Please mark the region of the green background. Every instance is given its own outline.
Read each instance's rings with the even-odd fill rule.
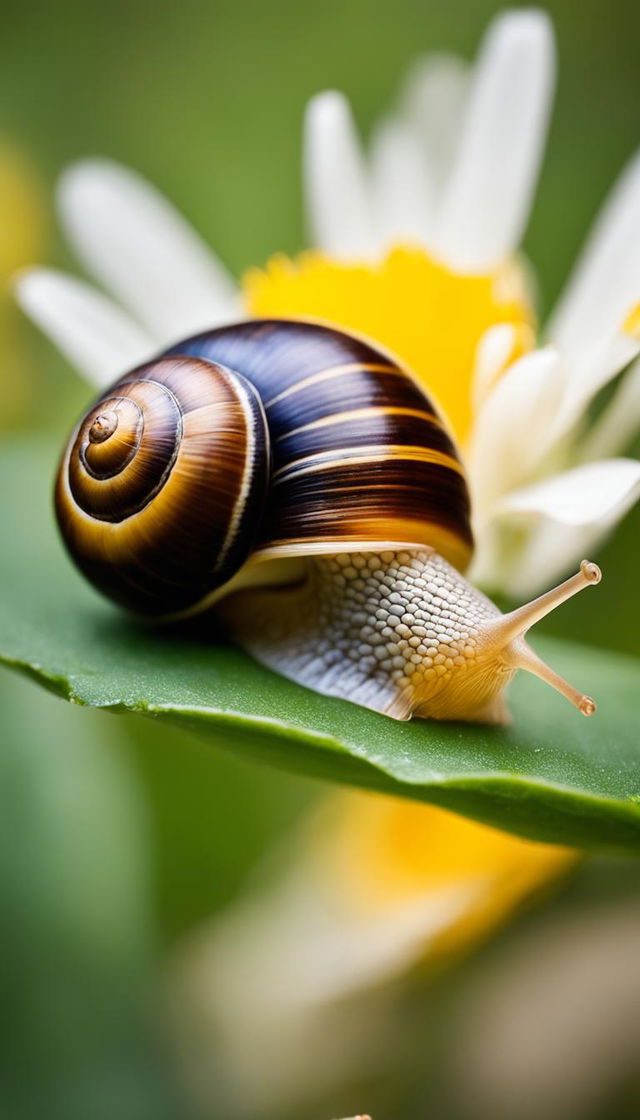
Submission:
[[[279,250],[294,252],[305,246],[300,183],[300,135],[304,103],[316,91],[333,86],[347,92],[364,133],[388,104],[408,63],[424,50],[447,49],[471,57],[488,20],[502,6],[482,0],[327,0],[312,5],[285,0],[241,2],[166,2],[5,0],[0,19],[0,139],[22,148],[40,181],[50,229],[41,260],[75,268],[56,230],[52,199],[56,176],[68,162],[82,156],[107,155],[135,167],[158,185],[187,215],[236,274]],[[159,941],[167,943],[234,895],[274,836],[286,830],[321,786],[232,760],[184,734],[133,719],[64,709],[58,700],[38,698],[34,685],[20,684],[19,696],[26,706],[48,705],[41,727],[51,728],[49,711],[65,710],[65,727],[58,740],[66,743],[71,723],[82,719],[83,734],[106,753],[117,752],[125,784],[140,802],[148,830],[145,870],[140,873],[150,887],[149,905]],[[560,0],[548,6],[558,36],[559,82],[550,140],[526,245],[539,275],[542,309],[550,308],[601,200],[640,138],[640,8],[635,0]],[[640,515],[636,510],[599,557],[606,577],[598,591],[568,605],[540,629],[637,654],[640,611],[636,580]],[[32,328],[20,324],[21,342],[33,374],[33,392],[11,416],[12,429],[46,429],[62,440],[71,416],[81,407],[87,390]],[[9,704],[17,686],[3,673],[3,733],[17,746],[39,735]],[[41,773],[34,755],[31,774]],[[30,821],[28,805],[21,828]]]

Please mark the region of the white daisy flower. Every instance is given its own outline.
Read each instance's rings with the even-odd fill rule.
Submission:
[[[604,414],[590,431],[584,421],[595,394],[640,353],[640,317],[632,314],[640,296],[640,160],[633,161],[610,197],[547,330],[544,347],[534,350],[534,314],[526,270],[515,255],[529,212],[545,136],[554,78],[554,51],[549,19],[539,10],[524,10],[500,15],[489,28],[473,67],[445,54],[427,57],[410,72],[397,109],[376,126],[368,154],[359,142],[346,100],[337,92],[322,93],[308,105],[305,128],[304,175],[309,219],[316,250],[292,262],[280,256],[236,285],[218,259],[174,208],[134,172],[103,160],[80,163],[63,175],[59,192],[60,213],[67,236],[85,267],[109,296],[53,269],[35,269],[19,278],[18,295],[23,306],[83,374],[100,386],[179,338],[249,314],[313,315],[367,333],[399,354],[437,397],[466,455],[475,509],[477,549],[472,577],[488,588],[522,596],[536,592],[593,549],[635,501],[640,487],[640,466],[634,460],[614,458],[640,427],[640,364],[630,371]]]

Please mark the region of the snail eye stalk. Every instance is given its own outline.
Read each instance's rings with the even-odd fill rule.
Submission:
[[[517,609],[503,616],[496,622],[487,626],[484,633],[489,647],[500,653],[510,665],[527,671],[539,677],[563,695],[586,716],[594,715],[597,705],[592,698],[581,693],[545,664],[524,640],[526,634],[531,627],[577,593],[590,586],[598,585],[602,577],[600,569],[595,563],[583,560],[577,573],[556,587]]]

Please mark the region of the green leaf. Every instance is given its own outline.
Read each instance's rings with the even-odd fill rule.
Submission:
[[[640,751],[636,728],[637,699],[640,694],[640,664],[634,659],[547,639],[536,643],[547,659],[599,702],[599,713],[588,721],[536,679],[520,673],[509,698],[515,722],[507,729],[416,721],[403,725],[341,701],[324,698],[280,678],[207,632],[150,629],[127,618],[87,588],[67,559],[54,531],[49,494],[55,458],[50,449],[16,441],[0,454],[4,494],[0,535],[0,657],[57,693],[80,704],[138,712],[187,727],[223,749],[294,771],[435,803],[524,836],[577,846],[640,850]]]

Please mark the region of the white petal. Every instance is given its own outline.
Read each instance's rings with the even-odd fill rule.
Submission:
[[[347,101],[338,91],[328,91],[314,97],[307,106],[304,139],[304,177],[307,211],[314,243],[331,256],[344,259],[373,259],[381,252],[382,240],[375,229],[369,185],[361,147]]]
[[[501,504],[500,514],[537,515],[526,549],[506,583],[505,589],[518,596],[530,595],[555,581],[599,545],[640,496],[640,462],[622,458],[584,465],[515,494]]]
[[[525,601],[551,587],[575,570],[582,559],[592,556],[613,530],[626,509],[608,521],[578,528],[541,517],[538,524],[534,526],[516,564],[512,566],[507,577],[491,584],[494,588],[499,587],[502,592],[517,601]]]
[[[122,373],[148,359],[158,347],[153,339],[118,307],[96,290],[70,276],[46,268],[34,268],[20,275],[16,282],[17,299],[25,312],[52,340],[73,365],[91,382],[99,387],[107,385]]]
[[[62,176],[59,198],[62,219],[70,239],[88,270],[126,307],[146,326],[160,344],[165,344],[233,318],[238,314],[240,305],[233,282],[210,250],[167,200],[135,173],[110,161],[87,161],[74,166]]]
[[[413,131],[400,121],[390,118],[379,124],[372,138],[371,157],[372,191],[376,224],[385,242],[390,245],[400,242],[427,246],[429,237],[429,219],[434,209],[433,186],[429,179],[428,169],[424,154]]]
[[[543,11],[525,10],[499,16],[485,36],[469,95],[459,150],[445,191],[435,244],[442,257],[456,268],[474,272],[491,268],[516,248],[526,224],[546,134],[554,76],[554,49],[550,23]]]
[[[640,937],[640,913],[636,896],[612,890],[608,897],[602,893],[576,908],[566,907],[540,921],[527,924],[483,973],[479,971],[466,987],[457,1006],[456,1032],[449,1055],[450,1069],[464,1071],[453,1088],[450,1116],[512,1118],[523,1116],[556,1120],[594,1115],[592,1102],[612,1100],[619,1085],[637,1083],[637,1060],[640,1049],[640,971],[637,966]],[[599,1113],[619,1118],[621,1111],[614,1104]],[[615,759],[615,740],[610,736],[610,751]]]
[[[501,504],[501,511],[535,513],[542,514],[552,519],[574,526],[588,525],[607,517],[622,504],[627,508],[639,494],[640,478],[640,461],[620,458],[585,464],[509,495]]]
[[[613,398],[579,446],[578,451],[581,460],[588,461],[609,456],[624,451],[640,431],[640,361],[636,361],[627,373]]]
[[[481,905],[494,880],[479,876],[427,889],[423,894],[392,904],[383,913],[358,915],[341,905],[337,885],[319,881],[307,863],[290,881],[278,885],[269,897],[241,899],[199,940],[181,976],[183,1010],[202,1031],[197,1050],[210,1068],[214,1051],[218,1054],[222,1074],[215,1088],[209,1083],[211,1107],[215,1097],[216,1115],[261,1115],[267,1100],[270,1115],[297,1114],[301,1096],[314,1096],[353,1071],[358,1052],[358,1041],[367,1029],[368,1001],[361,1010],[357,998],[406,971],[438,937],[464,919],[470,908]],[[354,1018],[355,1037],[347,1023]]]
[[[370,151],[374,218],[386,243],[413,242],[428,246],[441,185],[450,168],[458,137],[460,121],[468,87],[468,65],[453,55],[436,54],[421,59],[412,66],[405,80],[396,112],[380,122],[373,132]]]
[[[470,66],[458,57],[443,53],[429,54],[416,62],[409,71],[404,84],[398,111],[398,119],[411,128],[423,150],[434,187],[439,188],[450,170],[458,142],[463,114],[466,105],[470,81]]]
[[[501,495],[527,481],[545,453],[552,435],[555,416],[563,388],[561,358],[553,348],[545,348],[526,355],[514,363],[504,374],[487,398],[476,419],[468,459],[476,515],[481,522],[487,518]]]
[[[505,369],[514,350],[516,339],[516,329],[511,323],[501,323],[488,328],[481,337],[476,350],[474,368],[472,378],[472,392],[475,412],[479,410],[500,373]]]
[[[565,391],[554,422],[553,439],[560,440],[574,431],[595,395],[617,374],[640,353],[640,339],[620,330],[607,340],[607,345],[600,350],[600,358],[596,366],[583,366],[582,371],[567,361]]]
[[[600,372],[613,338],[617,335],[627,314],[640,298],[640,152],[623,173],[603,207],[595,226],[548,327],[548,335],[565,353],[573,368],[577,392],[590,399],[592,381],[604,383]]]

